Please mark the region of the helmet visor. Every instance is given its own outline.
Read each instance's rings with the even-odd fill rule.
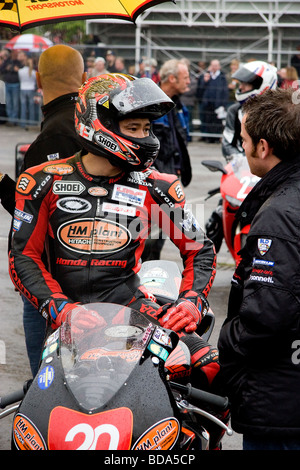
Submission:
[[[250,71],[245,68],[239,68],[233,75],[232,73],[232,78],[238,79],[240,81],[247,83],[252,83],[257,77],[258,76],[254,73]]]
[[[238,70],[233,74],[232,73],[232,78],[239,80],[241,82],[248,83],[253,85],[253,88],[258,88],[261,84],[263,79],[259,76],[251,71],[246,69],[247,68],[241,68]]]
[[[152,120],[157,119],[170,111],[175,105],[173,101],[149,78],[141,78],[128,83],[127,87],[123,91],[116,90],[116,93],[112,93],[111,101],[118,113],[120,118],[130,117],[133,115],[136,117],[147,117]]]

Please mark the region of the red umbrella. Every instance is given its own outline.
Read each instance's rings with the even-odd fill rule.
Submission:
[[[23,35],[18,35],[12,38],[4,47],[11,50],[23,50],[31,52],[41,52],[54,44],[48,39],[37,35],[31,34],[25,34]]]

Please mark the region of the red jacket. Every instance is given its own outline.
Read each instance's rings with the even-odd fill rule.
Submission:
[[[180,295],[192,291],[207,297],[215,275],[215,252],[212,242],[207,238],[191,213],[185,209],[185,196],[180,183],[174,175],[161,174],[155,170],[122,174],[115,178],[93,177],[85,173],[80,154],[57,162],[47,162],[29,169],[20,175],[16,189],[16,206],[13,224],[12,247],[10,253],[10,275],[17,288],[46,316],[45,307],[51,299],[66,296],[68,300],[84,303],[102,301],[111,301],[110,292],[118,292],[118,303],[129,304],[139,283],[137,274],[140,268],[140,260],[145,242],[154,220],[170,238],[180,251],[184,266]],[[45,243],[48,248],[49,260],[49,271],[42,260]]]

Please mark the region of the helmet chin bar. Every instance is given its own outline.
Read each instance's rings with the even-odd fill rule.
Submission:
[[[89,141],[81,137],[79,138],[84,149],[94,155],[100,157],[105,158],[114,166],[121,169],[127,173],[134,171],[144,171],[148,169],[152,165],[158,154],[158,150],[149,157],[142,162],[135,156],[131,161],[126,155],[118,153],[111,152],[104,148],[99,145],[96,145]]]
[[[134,166],[141,164],[141,161],[135,153],[134,150],[137,150],[141,147],[134,142],[128,140],[126,136],[118,135],[115,134],[113,140],[110,135],[102,131],[94,132],[94,138],[98,145],[103,148],[106,153],[108,152],[122,161],[126,162]]]

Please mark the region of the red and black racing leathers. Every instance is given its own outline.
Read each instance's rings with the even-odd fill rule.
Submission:
[[[12,279],[18,288],[45,316],[49,315],[48,305],[50,299],[60,299],[66,297],[73,302],[117,301],[127,305],[134,297],[139,284],[138,274],[142,250],[153,220],[159,225],[180,250],[184,265],[180,296],[187,296],[190,291],[192,300],[197,292],[207,298],[215,273],[215,255],[212,243],[208,240],[191,213],[185,210],[185,197],[181,185],[175,176],[160,173],[151,169],[144,173],[138,172],[122,174],[115,178],[93,177],[85,173],[80,154],[59,162],[46,163],[29,169],[19,177],[16,190],[16,206],[13,227],[12,248],[10,254],[10,271]],[[45,267],[41,260],[45,242],[49,244],[50,273]]]
[[[85,172],[80,153],[74,156],[57,162],[46,163],[30,168],[20,175],[16,188],[16,205],[13,223],[12,247],[9,256],[11,278],[17,287],[38,309],[45,318],[55,320],[57,314],[69,303],[112,302],[133,307],[155,319],[158,306],[144,288],[140,288],[139,272],[141,254],[153,222],[157,223],[180,250],[184,267],[179,296],[198,304],[200,295],[204,304],[215,275],[215,251],[212,242],[208,239],[192,214],[185,206],[185,196],[177,176],[160,173],[153,169],[142,172],[123,173],[114,178],[93,177]],[[189,345],[194,366],[202,371],[210,383],[219,369],[216,350],[211,348],[196,334],[182,334],[181,338]],[[41,260],[45,245],[49,248],[49,271]]]

